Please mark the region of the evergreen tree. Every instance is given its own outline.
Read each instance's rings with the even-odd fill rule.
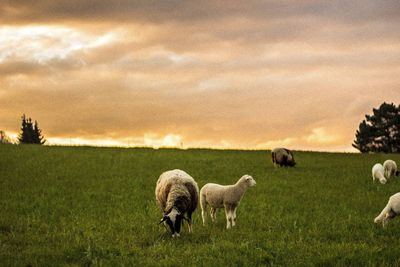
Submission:
[[[361,153],[372,152],[382,152],[387,153],[400,152],[400,104],[397,108],[394,104],[383,103],[378,109],[373,109],[373,115],[366,115],[366,119],[360,123],[359,128],[356,132],[356,138],[352,146],[359,150]]]
[[[44,144],[46,141],[41,133],[42,131],[38,126],[37,120],[36,122],[35,120],[33,131],[33,143],[38,144]]]
[[[25,114],[23,114],[22,118],[21,116],[22,121],[21,130],[20,134],[18,138],[20,144],[44,144],[45,140],[41,132],[43,132],[39,129],[37,121],[33,124],[31,118],[26,118]]]

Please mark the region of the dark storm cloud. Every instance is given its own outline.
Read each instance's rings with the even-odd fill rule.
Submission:
[[[337,0],[333,1],[300,1],[294,0],[272,1],[243,1],[239,0],[229,1],[190,1],[168,0],[164,1],[134,0],[118,0],[114,1],[98,0],[81,1],[77,0],[63,0],[55,1],[39,0],[34,2],[27,0],[23,1],[7,0],[0,4],[0,16],[4,22],[13,23],[24,22],[70,20],[128,21],[153,22],[177,21],[184,22],[216,20],[226,17],[245,17],[265,20],[287,18],[297,18],[313,16],[351,23],[363,23],[375,20],[399,20],[400,2],[395,0],[387,1],[358,0],[354,1]]]

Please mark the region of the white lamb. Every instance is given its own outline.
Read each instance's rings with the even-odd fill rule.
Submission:
[[[377,163],[373,166],[372,171],[372,175],[373,181],[378,180],[379,180],[381,184],[385,184],[387,181],[384,176],[384,168],[381,163]]]
[[[227,229],[229,229],[235,225],[236,217],[236,211],[242,198],[248,187],[255,186],[257,182],[249,175],[244,175],[238,180],[236,184],[232,185],[221,185],[213,183],[208,183],[201,188],[200,193],[200,203],[202,211],[202,215],[203,225],[205,225],[206,217],[206,212],[205,212],[207,204],[210,205],[211,209],[210,213],[213,223],[216,219],[216,208],[225,208],[225,211],[227,223]]]
[[[384,171],[385,177],[389,179],[390,178],[393,176],[395,176],[399,175],[399,173],[397,169],[397,166],[395,161],[388,159],[390,160],[386,160],[383,165],[384,169]]]
[[[374,223],[377,223],[382,222],[383,227],[385,227],[385,226],[389,220],[395,217],[400,214],[400,192],[391,196],[387,204],[380,214],[374,219]]]

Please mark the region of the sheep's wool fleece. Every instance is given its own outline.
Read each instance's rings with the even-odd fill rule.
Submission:
[[[286,163],[292,162],[295,162],[292,152],[290,150],[283,148],[276,148],[271,151],[271,152],[273,156],[273,162],[279,164],[290,165]]]
[[[248,186],[247,185],[243,177],[234,185],[221,185],[213,183],[209,183],[203,186],[201,190],[201,194],[205,197],[206,201],[211,207],[216,208],[220,208],[224,207],[224,204],[229,204],[237,206],[241,199]]]
[[[392,160],[386,160],[383,165],[385,172],[386,173],[388,177],[393,176],[396,174],[397,168],[396,162]]]
[[[397,214],[400,214],[400,193],[397,193],[393,195],[389,198],[389,200],[388,204],[389,203],[391,207],[391,210]]]
[[[379,178],[383,177],[384,171],[384,166],[383,168],[382,164],[378,163],[374,165],[372,169],[372,173],[373,177]]]
[[[188,174],[181,170],[175,170],[167,171],[161,174],[157,182],[155,192],[157,203],[160,209],[164,212],[171,210],[176,200],[183,197],[188,199],[191,207],[186,207],[190,210],[194,211],[197,207],[199,191],[197,184],[193,178]]]

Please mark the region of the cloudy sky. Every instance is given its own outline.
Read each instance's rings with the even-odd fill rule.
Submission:
[[[38,121],[49,144],[135,145],[263,149],[284,146],[295,149],[338,151],[352,151],[351,144],[358,125],[365,115],[385,101],[400,104],[400,0],[345,0],[321,1],[311,0],[187,1],[169,0],[161,1],[139,0],[59,0],[55,1],[3,0],[0,4],[0,128],[15,138],[20,128],[20,117],[24,113]]]

